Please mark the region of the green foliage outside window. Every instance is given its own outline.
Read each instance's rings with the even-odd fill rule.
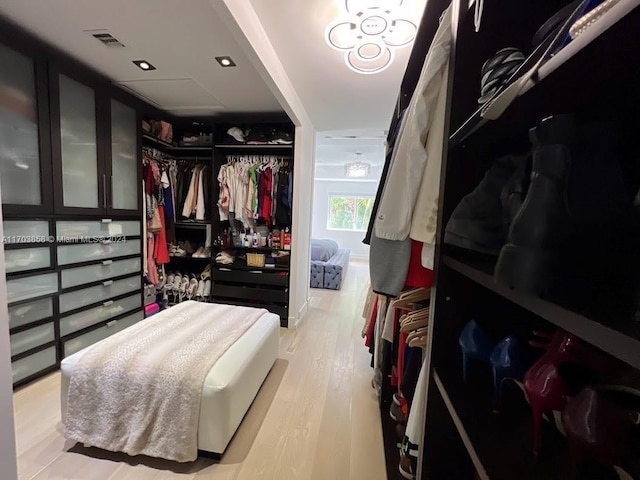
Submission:
[[[366,231],[372,211],[375,198],[368,197],[330,196],[329,201],[329,216],[327,228],[332,229],[362,231]]]

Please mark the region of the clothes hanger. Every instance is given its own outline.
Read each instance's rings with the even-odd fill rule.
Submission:
[[[425,301],[430,298],[430,290],[421,287],[421,288],[406,295],[400,297],[392,302],[392,306],[395,308],[405,307],[417,302]]]

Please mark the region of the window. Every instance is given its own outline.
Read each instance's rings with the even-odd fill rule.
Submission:
[[[374,201],[374,197],[357,197],[351,196],[331,195],[329,198],[329,215],[327,228],[333,230],[343,230],[366,231],[373,208]]]

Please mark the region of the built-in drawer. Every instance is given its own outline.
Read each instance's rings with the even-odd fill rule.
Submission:
[[[56,234],[58,238],[65,237],[73,239],[78,238],[90,238],[97,237],[101,238],[113,236],[140,236],[140,221],[56,221]]]
[[[134,258],[118,261],[110,260],[106,260],[99,264],[82,267],[68,269],[61,271],[61,288],[68,288],[94,282],[107,280],[111,278],[137,273],[141,273],[141,258]]]
[[[286,303],[288,300],[288,292],[286,289],[262,288],[257,288],[246,286],[238,286],[219,284],[214,284],[213,289],[213,293],[214,297],[218,297],[237,298],[242,300],[251,301],[256,300],[275,303],[277,302]]]
[[[255,273],[248,271],[243,271],[228,269],[224,269],[224,267],[215,267],[213,274],[214,281],[242,283],[262,285],[287,286],[289,277],[287,272],[269,272]]]
[[[144,312],[141,311],[118,320],[109,322],[105,325],[89,332],[69,340],[63,341],[64,353],[65,357],[73,354],[128,327],[133,325],[144,318]]]
[[[23,248],[19,249],[5,250],[5,267],[6,273],[12,273],[37,269],[51,267],[51,249],[47,247],[37,247],[35,248]]]
[[[100,242],[84,244],[61,245],[57,247],[58,265],[66,265],[85,262],[103,260],[129,255],[139,254],[141,247],[140,240],[136,239],[119,242],[104,243]]]
[[[42,345],[55,340],[54,324],[53,322],[42,325],[17,333],[10,335],[11,355],[14,356]]]
[[[15,279],[7,279],[7,295],[9,303],[49,294],[57,292],[58,288],[58,282],[57,273],[48,273]]]
[[[74,314],[60,319],[60,335],[65,336],[82,329],[110,319],[116,316],[135,309],[142,308],[142,303],[140,294],[113,301],[109,299],[104,305]]]
[[[8,220],[3,222],[3,234],[5,238],[5,243],[11,244],[22,243],[40,243],[49,241],[49,222],[38,220],[34,221],[20,220]]]
[[[36,301],[12,306],[8,308],[9,316],[9,327],[14,328],[53,316],[53,298],[46,298]]]
[[[56,349],[52,346],[32,355],[23,358],[12,363],[13,377],[13,382],[14,384],[24,379],[56,364]]]
[[[141,276],[137,275],[136,276],[114,281],[105,281],[103,284],[72,292],[61,294],[59,298],[60,312],[63,313],[92,304],[106,301],[114,297],[135,291],[141,289]]]

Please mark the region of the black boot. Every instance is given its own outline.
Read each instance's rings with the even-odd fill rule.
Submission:
[[[615,129],[608,123],[578,124],[573,115],[557,115],[543,120],[538,126],[530,130],[530,138],[534,148],[531,181],[525,200],[510,228],[507,245],[502,249],[495,271],[495,279],[512,287],[547,297],[554,285],[559,285],[558,293],[570,303],[569,296],[584,306],[585,297],[598,304],[612,293],[612,287],[619,291],[621,278],[617,273],[623,270],[621,262],[628,261],[638,242],[638,215],[633,211],[632,198],[624,181],[616,155]]]
[[[512,188],[509,188],[505,199],[501,198],[507,184],[513,184],[514,171],[519,171],[526,158],[513,155],[508,155],[495,161],[478,186],[469,194],[464,197],[456,207],[447,223],[444,240],[446,243],[470,250],[493,255],[498,255],[505,242],[506,234],[503,211],[503,203],[513,202]]]
[[[544,296],[549,293],[549,288],[560,264],[560,255],[565,248],[568,236],[567,223],[569,215],[566,198],[566,182],[570,165],[570,157],[568,149],[565,145],[551,143],[546,145],[538,145],[534,150],[530,185],[524,201],[511,223],[508,235],[508,243],[501,249],[494,275],[496,280],[510,287]]]

